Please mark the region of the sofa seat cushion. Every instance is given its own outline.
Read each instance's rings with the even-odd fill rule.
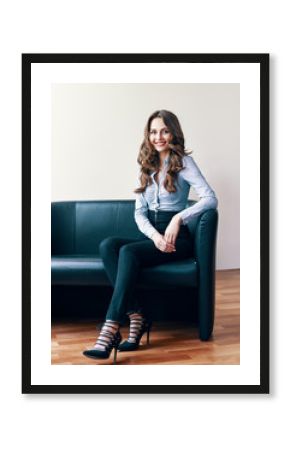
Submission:
[[[100,285],[105,286],[109,284],[108,278],[107,278],[101,258],[93,255],[59,255],[51,257],[51,281],[52,285]]]
[[[105,271],[104,266],[101,258],[96,255],[58,255],[52,257],[52,262],[51,279],[52,285],[95,285],[104,286],[111,285]],[[184,260],[160,265],[143,269],[138,282],[138,286],[163,287],[174,286],[193,287],[197,286],[197,262],[192,258]]]

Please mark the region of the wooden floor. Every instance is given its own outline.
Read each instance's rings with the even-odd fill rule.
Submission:
[[[157,364],[184,365],[192,364],[201,365],[235,365],[240,363],[240,274],[239,270],[216,271],[216,308],[214,332],[212,338],[206,342],[201,342],[198,337],[198,330],[189,325],[185,325],[180,322],[157,322],[152,328],[150,335],[150,346],[145,345],[146,339],[143,335],[144,343],[136,352],[118,352],[117,364],[132,364],[136,365]],[[52,324],[52,364],[78,365],[97,364],[113,364],[113,351],[109,360],[97,360],[88,358],[82,355],[83,350],[92,348],[96,340],[97,334],[95,321],[69,322],[71,323],[60,322]],[[128,328],[122,327],[121,331],[124,339],[128,334]]]

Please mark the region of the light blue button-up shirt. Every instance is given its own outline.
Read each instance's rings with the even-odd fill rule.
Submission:
[[[183,169],[178,174],[175,182],[176,192],[170,193],[165,189],[163,185],[167,170],[169,158],[166,159],[163,170],[159,173],[159,182],[157,183],[154,177],[157,172],[151,173],[152,184],[146,188],[145,192],[136,194],[135,209],[134,217],[140,231],[150,238],[151,238],[156,230],[148,218],[148,210],[159,211],[178,211],[184,225],[185,225],[194,217],[202,213],[208,209],[216,208],[218,203],[215,193],[209,185],[195,162],[191,156],[183,156]],[[199,198],[199,201],[190,207],[186,207],[189,193],[191,185]],[[140,180],[138,175],[138,186],[140,186]]]

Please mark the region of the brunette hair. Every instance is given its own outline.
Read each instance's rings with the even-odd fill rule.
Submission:
[[[139,193],[144,192],[147,186],[152,184],[152,180],[150,176],[154,171],[158,171],[160,166],[160,159],[159,154],[150,142],[149,138],[150,134],[150,128],[152,120],[156,118],[162,118],[165,124],[173,136],[173,138],[169,145],[170,151],[168,168],[164,183],[165,189],[169,192],[176,192],[175,182],[177,177],[177,173],[183,169],[182,157],[192,152],[185,150],[184,142],[184,136],[177,116],[171,112],[166,110],[158,110],[151,114],[146,124],[144,131],[144,139],[140,147],[137,161],[141,167],[140,182],[141,186],[134,190],[135,193]]]

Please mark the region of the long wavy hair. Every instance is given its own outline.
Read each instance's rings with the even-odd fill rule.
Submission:
[[[169,192],[176,192],[175,182],[179,171],[183,170],[182,157],[192,152],[187,150],[186,152],[184,142],[185,144],[184,136],[177,116],[171,112],[166,110],[157,110],[149,117],[144,130],[144,139],[140,147],[137,161],[141,167],[140,182],[140,186],[133,191],[136,193],[140,193],[144,192],[147,186],[152,184],[152,180],[150,176],[154,171],[159,171],[160,165],[160,158],[158,152],[150,142],[150,129],[152,120],[156,118],[162,118],[164,123],[167,127],[173,136],[173,138],[169,145],[170,152],[167,173],[164,182],[165,189]]]

